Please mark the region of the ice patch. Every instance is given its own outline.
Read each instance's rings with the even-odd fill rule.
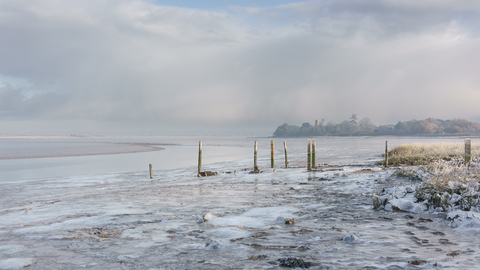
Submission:
[[[25,250],[25,247],[22,245],[3,245],[5,246],[0,246],[0,253],[5,254],[12,254]]]
[[[348,243],[357,243],[361,241],[361,240],[358,236],[351,234],[353,235],[345,235],[342,239],[343,242]]]
[[[214,218],[208,222],[216,225],[233,226],[240,226],[257,227],[261,227],[266,226],[266,221],[258,218],[248,217],[236,216],[233,216],[229,217],[222,217]]]
[[[416,213],[422,213],[424,210],[424,206],[421,204],[415,203],[408,199],[393,199],[388,202],[391,204],[393,210],[398,210]],[[387,209],[387,207],[384,208]]]
[[[266,207],[264,208],[255,208],[248,211],[238,216],[216,217],[212,218],[209,222],[210,223],[218,225],[234,226],[259,227],[263,227],[274,224],[278,216],[294,216],[294,212],[298,211],[298,209],[294,207]]]
[[[469,211],[456,210],[448,213],[447,219],[452,221],[450,225],[456,229],[454,230],[464,233],[480,233],[480,213]]]
[[[155,246],[155,242],[150,241],[148,242],[144,242],[140,244],[136,245],[135,244],[135,248],[148,248],[154,246]]]
[[[83,217],[52,224],[44,226],[36,226],[18,229],[13,232],[18,234],[29,233],[43,233],[53,231],[73,230],[78,229],[86,228],[101,227],[106,224],[112,221],[113,217],[105,216],[95,216],[91,217]]]
[[[218,241],[213,241],[211,242],[207,245],[205,249],[210,251],[219,250],[223,247],[222,246]]]
[[[34,262],[32,258],[8,258],[10,259],[0,260],[0,269],[15,269],[20,268],[27,267],[33,264],[33,262]]]
[[[116,258],[120,261],[134,261],[134,260],[139,258],[141,256],[137,254],[127,254],[125,255],[121,255]]]
[[[266,207],[264,208],[255,208],[248,211],[242,214],[241,216],[254,217],[258,217],[269,218],[273,220],[277,218],[275,217],[282,216],[292,216],[294,212],[298,211],[298,209],[294,207]]]
[[[142,232],[143,230],[139,228],[134,228],[136,229],[128,229],[123,231],[121,237],[121,238],[132,239],[145,239],[148,237]]]
[[[228,228],[220,228],[213,231],[210,233],[214,236],[222,238],[229,238],[227,239],[234,238],[241,238],[249,236],[249,233],[246,231],[235,227],[231,228],[227,227]]]

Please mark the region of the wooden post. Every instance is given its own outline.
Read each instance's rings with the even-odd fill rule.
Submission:
[[[285,165],[287,169],[288,167],[288,163],[287,152],[287,148],[286,141],[284,141],[285,156]]]
[[[274,165],[274,140],[271,140],[271,168],[272,168],[276,167]]]
[[[386,141],[385,156],[385,166],[388,167],[388,141]]]
[[[316,139],[313,139],[312,142],[312,168],[315,169],[316,167]]]
[[[198,174],[199,178],[201,176],[201,172],[202,158],[202,141],[199,141],[199,149],[198,164]]]
[[[152,170],[152,164],[149,164],[150,178],[151,179],[153,179]]]
[[[465,139],[465,165],[469,165],[471,161],[472,156],[471,153],[471,139]]]
[[[258,141],[255,141],[254,148],[254,171],[256,172],[258,171],[257,160],[257,149]]]
[[[308,142],[307,151],[307,170],[310,171],[311,171],[311,141],[309,138]]]

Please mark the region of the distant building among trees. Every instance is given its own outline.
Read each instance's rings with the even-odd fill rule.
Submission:
[[[404,122],[400,121],[394,125],[374,125],[368,117],[358,120],[357,116],[355,113],[351,118],[340,123],[336,123],[329,121],[325,126],[325,120],[315,120],[315,126],[305,121],[301,126],[291,125],[286,123],[278,127],[273,134],[274,137],[295,137],[318,136],[371,136],[394,135],[401,136],[424,135],[441,135],[480,134],[480,123],[474,122],[470,122],[464,119],[445,120],[430,118],[422,120],[412,120]]]

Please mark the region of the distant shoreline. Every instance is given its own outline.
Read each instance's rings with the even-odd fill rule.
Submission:
[[[280,139],[285,138],[283,139],[300,138],[356,138],[383,138],[381,137],[390,138],[480,138],[480,135],[476,134],[436,134],[438,135],[432,134],[419,134],[415,135],[360,135],[356,136],[352,135],[328,135],[306,136],[284,137],[281,136],[277,137],[273,136],[269,137],[256,137],[259,138],[265,138]],[[255,138],[254,136],[250,138]]]

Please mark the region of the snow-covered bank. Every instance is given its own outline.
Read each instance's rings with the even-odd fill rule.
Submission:
[[[378,194],[373,196],[373,205],[375,209],[393,211],[406,211],[416,213],[428,212],[443,217],[450,222],[450,226],[459,232],[471,234],[480,234],[480,185],[479,181],[480,169],[478,160],[474,160],[469,166],[465,166],[462,161],[456,160],[440,161],[432,163],[427,166],[416,166],[401,168],[396,171],[395,175],[421,181],[413,181],[411,185],[407,186],[400,186],[384,189]]]
[[[153,269],[279,269],[281,262],[292,262],[287,258],[298,258],[309,263],[311,269],[355,269],[367,267],[385,269],[413,269],[417,267],[431,268],[474,269],[480,259],[478,231],[474,236],[456,232],[449,222],[432,213],[414,214],[372,209],[372,195],[383,189],[409,185],[411,180],[402,180],[389,171],[368,164],[327,168],[322,172],[308,172],[304,169],[266,169],[262,174],[249,174],[247,168],[250,161],[236,161],[212,165],[208,168],[221,173],[216,177],[196,178],[196,168],[156,171],[152,181],[145,172],[114,174],[9,182],[2,183],[0,206],[0,270],[26,266],[30,269],[118,269],[126,268]],[[212,216],[204,222],[197,222],[208,212]],[[287,225],[284,219],[294,219]]]

